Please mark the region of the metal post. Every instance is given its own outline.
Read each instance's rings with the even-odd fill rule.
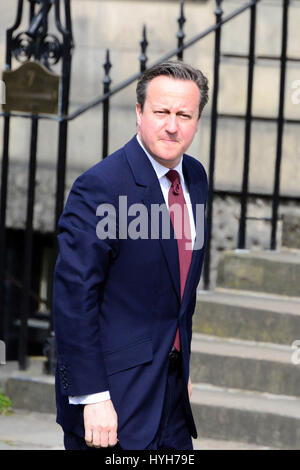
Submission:
[[[61,32],[63,36],[62,55],[63,59],[62,66],[62,78],[60,99],[59,108],[60,117],[62,118],[59,124],[58,158],[56,182],[57,182],[56,189],[55,227],[56,227],[64,206],[65,177],[66,169],[66,158],[68,129],[68,122],[63,118],[68,115],[69,103],[70,77],[72,56],[71,55],[71,51],[73,46],[73,42],[71,26],[70,0],[65,0],[65,14],[66,24],[68,29],[63,28],[60,19],[60,7],[59,0],[55,0],[55,17],[57,29]]]
[[[54,0],[55,4],[55,20],[57,28],[63,36],[62,55],[63,60],[62,65],[62,78],[59,111],[61,119],[59,126],[58,157],[57,161],[56,182],[56,196],[55,219],[54,243],[56,255],[58,251],[57,242],[57,234],[58,222],[64,206],[65,181],[66,171],[67,146],[68,130],[68,122],[65,118],[68,114],[72,55],[71,52],[74,46],[73,42],[71,16],[70,5],[70,0],[64,0],[66,29],[62,26],[60,18],[60,5],[59,0]],[[52,295],[49,300],[50,312],[50,323],[48,337],[44,346],[44,350],[47,357],[45,364],[45,371],[49,374],[54,374],[55,370],[55,360],[56,354],[55,347],[54,328],[52,304]],[[50,291],[52,292],[52,284],[53,280],[52,278]]]
[[[103,140],[102,157],[104,160],[108,154],[109,129],[109,97],[103,103]],[[104,94],[109,93],[111,81],[109,73],[112,66],[110,60],[109,49],[106,52],[106,60],[103,66],[105,71],[105,74],[103,82],[104,86]]]
[[[1,190],[0,213],[0,339],[7,343],[8,343],[8,321],[9,321],[5,307],[5,276],[6,254],[6,213],[7,195],[8,177],[9,155],[9,142],[10,120],[9,116],[5,116],[4,126],[3,153],[1,179]]]
[[[146,69],[146,64],[148,59],[146,53],[147,48],[148,44],[146,32],[146,25],[144,25],[143,28],[142,36],[142,40],[140,42],[141,50],[141,54],[139,58],[140,64],[140,71],[143,73]]]
[[[276,250],[276,240],[278,216],[278,210],[280,199],[280,174],[282,154],[282,144],[284,121],[284,111],[285,89],[286,72],[287,52],[288,24],[288,14],[289,0],[283,0],[282,30],[282,34],[281,55],[280,60],[281,64],[280,81],[279,105],[277,123],[277,139],[276,156],[275,169],[273,193],[272,212],[272,217],[271,240],[270,244],[272,250]]]
[[[249,43],[248,66],[247,104],[245,127],[244,157],[243,178],[241,200],[240,219],[238,241],[238,249],[245,249],[246,239],[246,225],[247,213],[248,191],[249,172],[250,152],[251,135],[252,113],[253,80],[254,75],[255,53],[255,43],[256,21],[256,4],[253,4],[250,11],[250,32]]]
[[[178,45],[177,43],[178,49],[182,48],[184,41],[185,35],[183,29],[184,24],[186,21],[186,19],[184,15],[184,0],[181,0],[180,5],[180,15],[177,21],[179,25],[179,29],[177,35]],[[177,57],[178,60],[183,60],[183,49],[182,49],[178,52]]]
[[[30,158],[29,168],[28,187],[27,212],[25,234],[24,254],[23,263],[23,280],[21,306],[21,319],[18,356],[19,366],[20,370],[25,370],[27,365],[27,353],[28,327],[27,323],[30,309],[30,295],[32,272],[32,257],[33,235],[33,214],[34,210],[35,188],[36,162],[37,146],[38,116],[34,115],[32,117],[31,137]]]
[[[8,320],[7,313],[5,309],[5,276],[6,254],[6,210],[7,198],[8,180],[9,158],[9,145],[10,123],[10,116],[8,112],[4,118],[3,143],[3,149],[1,175],[1,189],[0,212],[0,338],[6,342],[8,342]],[[13,33],[19,26],[21,21],[23,9],[23,0],[18,0],[17,11],[15,22],[12,27],[7,30],[6,35],[6,70],[11,69],[12,47],[12,37]]]
[[[207,206],[207,241],[206,254],[204,262],[204,288],[207,290],[210,286],[210,261],[211,239],[212,229],[213,207],[214,181],[215,160],[217,131],[217,123],[218,115],[217,108],[218,102],[219,80],[220,51],[221,37],[221,25],[215,30],[214,70],[214,80],[212,101],[211,120],[210,150],[209,171],[208,179],[209,181],[209,188]],[[216,18],[216,24],[220,23],[222,19],[223,11],[221,7],[222,0],[216,0],[216,8],[215,12]]]

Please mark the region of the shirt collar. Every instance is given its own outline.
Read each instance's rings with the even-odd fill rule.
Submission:
[[[168,173],[169,169],[157,162],[149,153],[145,148],[141,141],[141,140],[138,134],[136,136],[138,142],[146,154],[150,161],[156,173],[157,177],[159,180],[163,177]],[[183,157],[181,157],[180,161],[177,166],[173,169],[177,171],[179,173],[180,177],[181,183],[183,182],[184,184],[184,179],[183,175],[182,164]]]

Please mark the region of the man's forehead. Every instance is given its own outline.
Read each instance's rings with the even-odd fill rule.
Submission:
[[[175,79],[176,78],[161,75],[161,76],[156,77],[149,82],[146,93],[146,101],[151,102],[151,105],[169,105],[173,100],[178,102],[186,108],[193,108],[192,98],[194,98],[197,102],[200,97],[200,92],[199,88],[195,82],[191,80]]]
[[[171,76],[165,75],[159,75],[150,80],[147,86],[147,89],[152,88],[150,89],[156,88],[165,87],[173,89],[180,88],[188,88],[186,89],[194,88],[199,90],[198,86],[193,80],[177,78]]]

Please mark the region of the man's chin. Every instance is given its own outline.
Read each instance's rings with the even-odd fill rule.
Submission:
[[[177,166],[180,161],[182,155],[176,155],[178,154],[173,155],[159,154],[161,155],[156,155],[154,158],[162,165],[171,168]]]

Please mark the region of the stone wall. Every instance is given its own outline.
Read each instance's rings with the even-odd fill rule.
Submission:
[[[217,195],[214,200],[213,219],[213,229],[211,247],[211,288],[215,287],[217,267],[220,255],[223,251],[236,249],[237,245],[240,211],[239,199],[235,196],[223,196]],[[36,200],[34,216],[34,230],[44,233],[52,232],[54,227],[55,197],[55,175],[52,169],[45,166],[40,166],[37,171],[36,188]],[[26,198],[27,170],[20,163],[11,165],[9,182],[7,226],[11,228],[24,229],[26,217]],[[247,224],[247,249],[269,249],[270,245],[271,222],[263,220],[250,220]],[[248,217],[271,218],[271,203],[268,199],[249,197]],[[281,202],[279,213],[280,217],[298,212],[300,217],[299,203],[291,202]],[[68,172],[66,197],[73,182],[80,172],[74,170]],[[281,246],[282,236],[282,220],[278,224],[278,233],[277,238],[278,250]],[[295,230],[299,230],[299,226],[295,226]],[[202,288],[202,282],[199,287]]]
[[[149,64],[176,46],[177,20],[179,13],[179,1],[131,0],[71,0],[75,46],[73,57],[70,112],[93,99],[102,92],[103,66],[107,47],[111,52],[111,59],[113,66],[111,71],[112,85],[117,84],[139,70],[139,45],[143,23],[147,25],[149,46],[147,52]],[[241,185],[244,138],[244,121],[220,118],[218,125],[217,157],[215,182],[218,189],[237,190]],[[101,158],[101,137],[102,110],[101,106],[84,114],[70,123],[68,145],[68,168],[70,172],[84,170]],[[257,192],[270,192],[273,186],[274,166],[276,151],[276,122],[253,122],[250,173],[250,190]],[[220,70],[220,84],[219,113],[244,113],[246,104],[247,69],[245,60],[223,58]],[[260,116],[277,117],[279,87],[279,73],[278,62],[257,59],[255,67],[253,114]],[[135,107],[135,83],[111,99],[110,132],[109,150],[113,151],[121,147],[136,131]],[[256,55],[280,55],[281,2],[276,0],[262,0],[257,7],[257,36]],[[299,195],[300,153],[300,140],[299,125],[285,125],[281,182],[282,194]],[[185,9],[186,23],[184,28],[187,40],[214,23],[215,0],[199,1],[186,1]],[[245,13],[222,28],[222,52],[246,54],[248,49],[249,13]],[[40,165],[54,166],[57,158],[57,123],[41,121],[39,127],[38,160]],[[28,162],[30,133],[29,122],[15,118],[12,122],[10,149],[10,158],[17,162]],[[210,35],[185,52],[185,59],[203,70],[207,75],[212,87],[213,75],[213,56],[214,36]],[[190,153],[200,160],[208,169],[210,130],[210,102],[203,115],[199,133],[190,149]],[[292,57],[300,57],[300,2],[290,1],[288,54]],[[285,117],[291,119],[300,119],[300,106],[292,102],[293,82],[300,78],[300,68],[298,63],[290,62],[287,71]],[[5,29],[14,22],[17,1],[0,2],[0,70],[4,68],[5,48]],[[223,2],[225,16],[243,4],[245,0],[227,0]],[[3,119],[0,119],[0,142],[2,142]],[[54,33],[53,18],[50,22],[50,30]],[[13,68],[18,67],[14,61]]]
[[[236,249],[238,242],[240,207],[239,198],[231,196],[216,196],[214,202],[213,230],[211,244],[211,286],[213,289],[216,285],[217,268],[220,256],[222,252]],[[247,228],[246,249],[257,250],[270,250],[271,226],[271,220],[261,220],[249,219],[247,222]],[[272,204],[270,200],[256,197],[250,197],[248,204],[248,217],[259,218],[271,218],[272,212]],[[281,249],[283,240],[282,233],[282,218],[289,216],[289,218],[295,219],[295,214],[300,214],[300,206],[296,202],[290,201],[286,201],[281,203],[279,211],[279,217],[277,235],[277,250]],[[294,223],[295,230],[297,229]],[[200,287],[202,287],[202,281]]]

